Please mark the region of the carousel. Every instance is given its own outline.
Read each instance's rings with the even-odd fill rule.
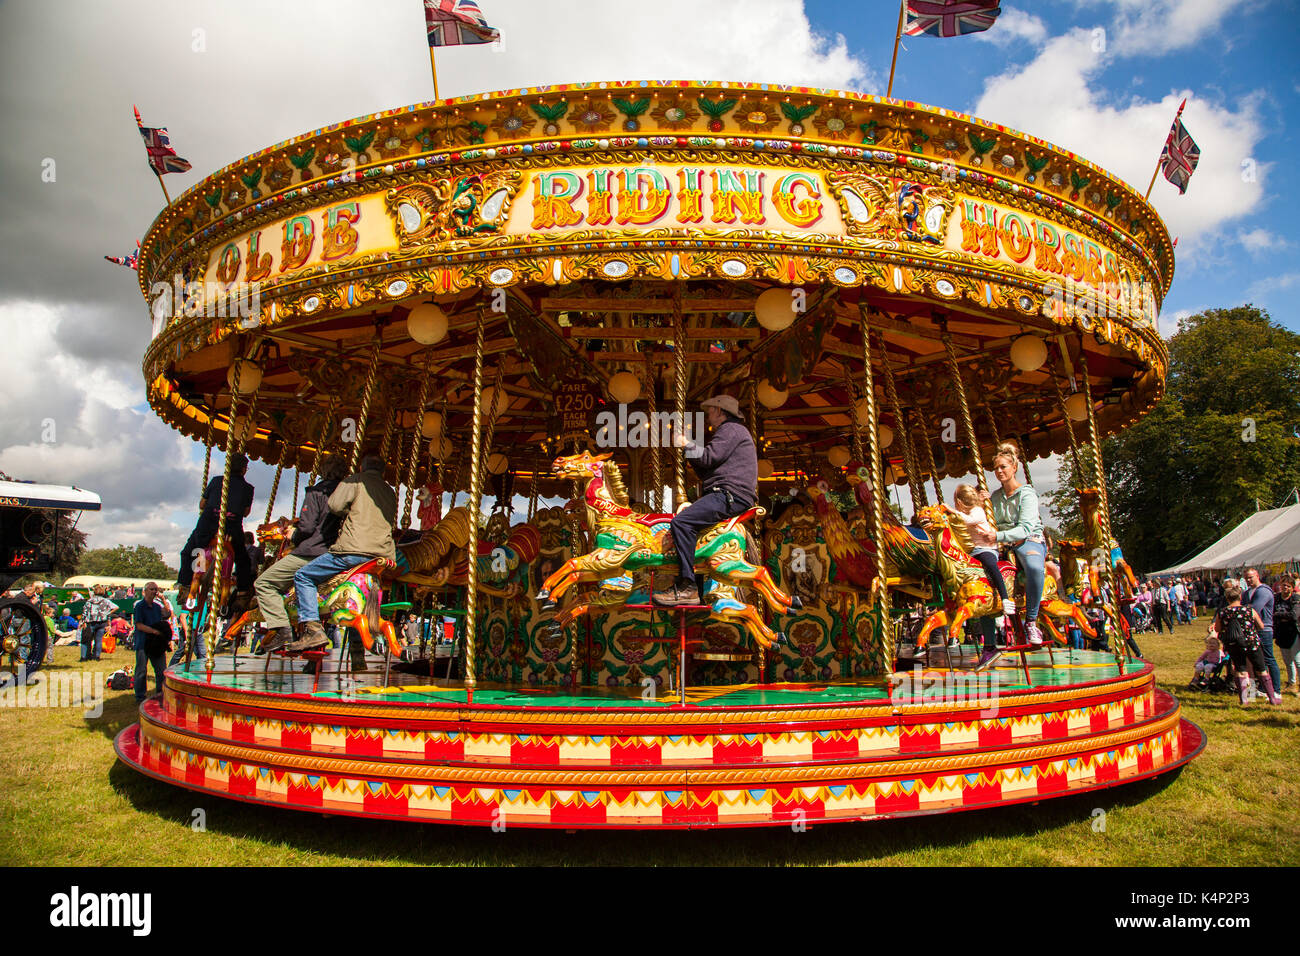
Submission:
[[[1175,263],[1167,230],[1138,192],[1091,163],[1028,135],[939,108],[843,92],[760,84],[613,82],[514,90],[439,101],[351,120],[275,145],[217,172],[167,206],[141,243],[138,274],[155,326],[142,366],[153,411],[206,448],[205,485],[215,451],[257,458],[277,468],[259,535],[274,553],[325,456],[380,455],[399,500],[396,561],[370,560],[321,587],[320,607],[345,647],[307,655],[249,653],[259,614],[230,598],[227,542],[214,538],[192,612],[208,653],[168,670],[165,690],[115,742],[120,759],[162,782],[240,800],[326,813],[465,824],[577,828],[783,826],[993,807],[1119,785],[1174,770],[1199,753],[1205,738],[1125,642],[1131,575],[1112,539],[1100,440],[1139,419],[1163,394],[1168,358],[1155,324]],[[960,477],[980,487],[998,444],[1019,447],[1025,483],[1036,458],[1069,454],[1083,477],[1084,540],[1059,542],[1041,606],[1046,645],[1029,645],[1019,613],[997,617],[1004,656],[982,668],[963,623],[1003,613],[939,482]],[[760,452],[758,505],[702,534],[696,550],[701,604],[662,609],[648,597],[675,575],[669,519],[697,490],[678,435],[699,432],[701,400],[722,393],[736,398]],[[1022,613],[1026,600],[1016,567],[1001,565]],[[454,634],[452,658],[438,658],[442,624]]]

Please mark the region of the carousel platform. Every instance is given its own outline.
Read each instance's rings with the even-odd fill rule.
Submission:
[[[351,675],[327,671],[322,677],[219,659],[210,684],[200,667],[170,669],[163,698],[144,702],[139,723],[124,730],[114,744],[121,759],[146,774],[176,786],[244,801],[324,813],[443,823],[564,828],[678,828],[778,825],[885,818],[1000,806],[1114,786],[1174,770],[1197,755],[1206,741],[1199,727],[1181,717],[1178,701],[1155,686],[1151,665],[1135,660],[1121,673],[1109,654],[1057,651],[1054,667],[1042,652],[1030,656],[1028,684],[1018,659],[987,672],[917,669],[896,675],[893,689],[865,682],[697,687],[648,700],[628,689],[479,685],[470,696],[461,684],[390,673],[387,686],[382,668]]]

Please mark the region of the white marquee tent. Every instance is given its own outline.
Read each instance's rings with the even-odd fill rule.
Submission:
[[[1290,565],[1300,560],[1300,504],[1285,507],[1255,512],[1203,551],[1186,561],[1162,571],[1154,572],[1154,576],[1188,573],[1205,570],[1233,570],[1256,566],[1262,570],[1268,565]]]

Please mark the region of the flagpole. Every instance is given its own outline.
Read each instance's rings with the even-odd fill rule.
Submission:
[[[169,207],[171,202],[170,197],[160,174],[155,170],[154,170],[156,178],[163,192],[166,201],[166,205]]]
[[[435,94],[435,101],[440,99],[435,57],[435,47],[430,45],[429,49],[431,68]]]
[[[887,89],[887,98],[892,98],[892,89],[894,78],[898,51],[902,33],[904,28],[907,0],[901,0],[900,4],[899,19],[891,61],[891,65]]]
[[[1167,138],[1165,146],[1162,150],[1144,197],[1144,202],[1148,201],[1155,182],[1161,168],[1165,153],[1172,139],[1174,127],[1180,118],[1186,104],[1186,99],[1185,97],[1178,109],[1174,120],[1171,124],[1170,132]]]

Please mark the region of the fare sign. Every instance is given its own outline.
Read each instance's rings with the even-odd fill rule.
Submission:
[[[588,432],[595,413],[604,403],[604,399],[596,387],[586,380],[571,380],[560,383],[555,396],[555,411],[559,421],[559,431],[563,433]]]

